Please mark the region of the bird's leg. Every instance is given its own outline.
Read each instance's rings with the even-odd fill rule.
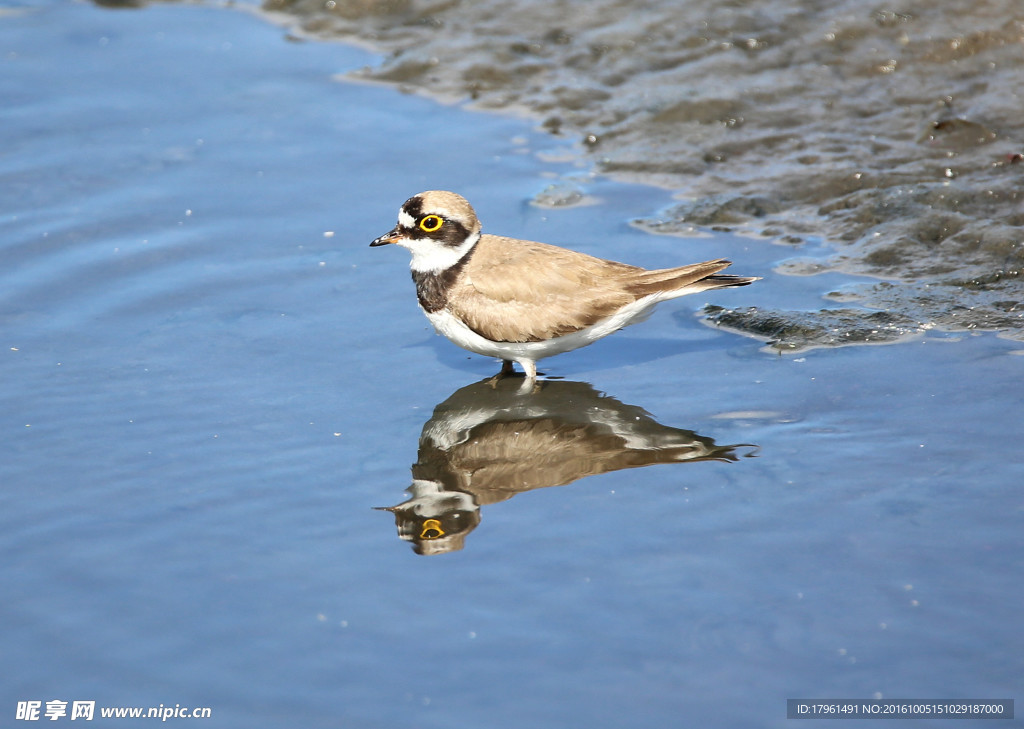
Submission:
[[[502,366],[499,372],[490,378],[488,382],[492,389],[496,389],[500,381],[505,378],[515,374],[514,364],[512,360],[502,360]]]
[[[519,390],[519,394],[532,394],[537,392],[540,388],[540,384],[537,380],[537,373],[535,361],[525,360],[519,360],[519,364],[523,368],[525,375],[524,380]]]

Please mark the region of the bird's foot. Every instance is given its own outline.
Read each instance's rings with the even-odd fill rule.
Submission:
[[[516,372],[513,360],[503,360],[501,370],[487,381],[492,388],[497,388],[499,382],[508,377],[523,377],[523,382],[519,389],[519,394],[528,394],[538,392],[542,383],[537,379],[544,373],[538,373],[534,362],[519,362],[524,371],[522,375]]]
[[[487,381],[491,388],[495,389],[500,381],[508,377],[516,375],[513,362],[509,360],[502,360],[502,366],[499,372],[493,376]]]

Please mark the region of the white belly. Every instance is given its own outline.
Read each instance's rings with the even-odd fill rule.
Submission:
[[[526,361],[533,362],[588,345],[630,324],[640,321],[648,315],[659,300],[656,295],[632,303],[608,318],[586,328],[552,339],[534,342],[497,342],[489,340],[473,331],[461,321],[444,309],[433,313],[425,313],[437,332],[464,349],[483,355],[522,363]]]

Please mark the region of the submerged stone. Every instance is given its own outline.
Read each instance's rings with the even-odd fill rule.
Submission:
[[[762,309],[755,307],[731,309],[708,305],[703,309],[708,323],[731,329],[765,341],[771,349],[792,352],[824,347],[890,343],[903,340],[920,334],[924,329],[920,323],[909,317],[889,312],[852,309],[824,309],[817,311],[791,311]]]

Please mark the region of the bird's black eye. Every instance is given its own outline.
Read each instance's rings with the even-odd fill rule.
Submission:
[[[438,231],[442,226],[444,221],[440,216],[432,214],[421,217],[418,225],[421,230],[427,233],[432,233]]]

